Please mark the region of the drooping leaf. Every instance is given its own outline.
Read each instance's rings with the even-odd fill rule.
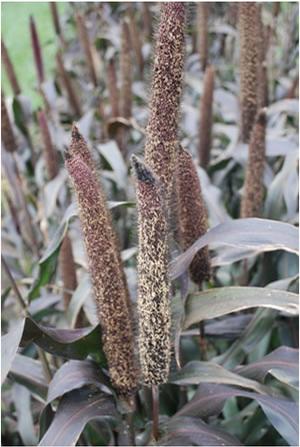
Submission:
[[[17,425],[18,431],[25,446],[26,445],[36,445],[37,439],[34,426],[32,413],[31,408],[31,394],[29,390],[24,386],[15,383],[13,386],[13,390],[12,394],[15,407],[17,415]]]
[[[75,445],[86,424],[90,421],[96,419],[116,419],[118,415],[112,398],[90,387],[86,387],[72,391],[63,396],[51,425],[39,443],[40,446],[68,446]]]
[[[102,350],[100,326],[76,329],[58,329],[39,325],[30,318],[26,318],[26,321],[24,330],[20,345],[25,346],[32,342],[35,343],[47,352],[70,359],[85,359],[88,355],[95,354],[100,361],[105,363],[105,358]]]
[[[214,321],[208,321],[205,325],[205,333],[207,337],[214,338],[219,338],[231,340],[237,338],[246,328],[250,321],[252,317],[251,315],[234,315],[230,316],[224,317],[222,319]],[[199,328],[187,330],[180,335],[183,336],[199,336]]]
[[[52,216],[55,211],[56,207],[56,203],[58,195],[61,189],[65,184],[67,179],[67,173],[65,170],[61,170],[58,175],[46,184],[44,188],[44,201],[47,205],[45,208],[46,217],[48,218]]]
[[[225,446],[223,445],[233,446],[242,445],[237,438],[214,426],[211,426],[205,423],[199,418],[187,417],[174,417],[169,421],[167,433],[161,441],[160,439],[160,445],[179,446],[189,445],[206,446]]]
[[[268,388],[262,385],[256,381],[247,379],[226,369],[219,365],[212,362],[193,361],[188,363],[179,371],[170,377],[170,382],[180,385],[197,385],[201,383],[214,383],[239,386],[241,387],[250,389],[263,394],[268,394],[269,392]]]
[[[34,393],[38,393],[41,397],[46,398],[48,389],[47,379],[40,361],[39,361],[27,356],[19,354],[16,354],[10,369],[9,374],[12,375],[17,382],[24,385]]]
[[[20,98],[14,97],[13,100],[12,107],[14,116],[14,120],[16,125],[23,134],[27,137],[28,137],[28,131],[26,125],[26,121],[23,109],[22,110],[22,105],[19,99]]]
[[[286,312],[292,315],[298,315],[299,307],[298,298],[296,294],[289,292],[256,287],[226,287],[222,288],[210,289],[205,291],[190,295],[187,300],[186,307],[186,315],[184,325],[185,329],[193,324],[198,323],[203,320],[214,318],[234,312],[255,307],[264,307]]]
[[[3,383],[11,367],[13,361],[17,352],[22,336],[24,328],[25,323],[25,319],[22,319],[5,335],[1,337],[1,384]]]
[[[104,144],[98,145],[98,149],[100,153],[107,161],[111,167],[114,173],[116,181],[119,187],[125,189],[127,181],[127,168],[123,157],[115,141],[111,140]]]
[[[83,304],[86,300],[88,296],[91,292],[91,284],[89,276],[85,275],[80,281],[80,282],[73,294],[70,302],[69,303],[66,315],[67,320],[69,323],[70,327],[74,328],[76,323],[77,317]]]
[[[264,219],[251,218],[227,221],[214,227],[201,237],[187,250],[170,263],[170,275],[173,280],[179,277],[188,267],[196,253],[202,248],[209,244],[227,245],[252,250],[258,253],[277,250],[285,250],[294,253],[298,253],[298,231],[296,227],[286,223]]]
[[[70,204],[65,213],[62,220],[53,237],[50,243],[43,256],[39,262],[40,266],[40,270],[46,266],[49,261],[55,254],[57,255],[60,246],[67,231],[69,226],[70,220],[78,215],[77,205],[75,202]],[[131,207],[135,206],[135,202],[123,201],[115,201],[111,202],[108,202],[108,208],[113,209],[122,206],[127,207]],[[33,292],[30,292],[30,297],[33,295],[38,296],[40,284],[38,288],[33,288]]]
[[[250,392],[224,385],[201,384],[194,397],[181,409],[176,414],[176,416],[206,417],[219,414],[221,412],[225,402],[229,398],[239,396],[251,399],[255,399],[262,409],[269,420],[284,439],[291,445],[297,445],[298,439],[298,406],[290,400],[271,396],[267,396],[252,392]]]
[[[299,386],[299,350],[284,346],[281,346],[258,361],[245,366],[238,367],[235,371],[240,375],[260,381],[264,380],[265,376],[269,373],[273,375],[280,380],[292,386],[297,387]]]
[[[86,385],[93,385],[99,388],[104,385],[109,388],[110,384],[108,379],[94,362],[87,360],[83,361],[71,360],[61,366],[52,379],[49,385],[47,401],[49,403],[53,400],[75,389],[81,388]]]
[[[229,349],[213,360],[227,368],[233,368],[242,362],[246,355],[249,355],[264,339],[264,338],[269,336],[275,321],[276,310],[260,308],[254,314],[243,334],[231,345]]]

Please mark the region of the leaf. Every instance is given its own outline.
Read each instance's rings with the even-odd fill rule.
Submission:
[[[34,299],[30,304],[28,307],[28,310],[29,314],[35,317],[35,320],[39,320],[43,314],[47,312],[47,316],[50,312],[49,308],[54,307],[55,307],[56,304],[61,303],[61,296],[57,295],[50,294],[46,294],[38,298]]]
[[[56,414],[49,428],[39,443],[40,446],[68,446],[75,445],[86,424],[90,421],[96,419],[115,419],[118,415],[112,399],[106,395],[90,387],[86,387],[72,391],[64,396],[59,404]]]
[[[299,309],[298,298],[296,294],[290,292],[257,287],[226,287],[211,289],[190,295],[187,300],[186,307],[186,315],[184,325],[184,329],[194,324],[204,320],[219,317],[230,313],[255,307],[264,307],[278,310],[286,312],[292,315],[298,315]]]
[[[75,389],[81,388],[82,386],[89,385],[95,385],[96,387],[103,386],[109,387],[110,383],[108,379],[94,362],[88,360],[84,361],[71,360],[61,366],[54,376],[49,385],[47,403],[49,403],[53,400]]]
[[[20,341],[21,340],[25,323],[25,319],[20,320],[7,334],[1,337],[1,384],[3,383],[11,367],[13,361],[18,349]]]
[[[46,184],[44,188],[44,200],[47,205],[45,208],[47,218],[51,217],[55,211],[57,198],[60,190],[65,184],[67,179],[67,173],[65,170],[61,170],[58,175]]]
[[[26,122],[24,114],[21,103],[17,97],[14,97],[13,100],[12,106],[15,124],[18,127],[22,134],[28,137],[28,131],[26,126]]]
[[[250,322],[252,315],[233,315],[231,316],[225,317],[220,320],[214,321],[208,321],[205,325],[205,334],[209,337],[219,338],[231,340],[236,338],[245,330],[247,326]],[[199,329],[198,328],[192,329],[182,332],[181,336],[199,336]]]
[[[196,240],[192,246],[170,263],[170,275],[173,280],[180,276],[188,268],[196,253],[202,248],[209,244],[218,244],[226,245],[254,250],[258,253],[267,251],[284,250],[294,253],[298,253],[298,232],[297,228],[289,224],[281,222],[264,219],[252,218],[239,219],[228,221],[218,225],[210,230],[203,236]]]
[[[245,366],[238,367],[235,371],[239,374],[246,377],[261,381],[265,380],[265,376],[269,373],[285,383],[294,387],[299,387],[299,350],[283,346],[275,350],[258,361]]]
[[[226,352],[225,352],[213,360],[230,369],[241,363],[247,354],[248,355],[271,333],[274,324],[276,311],[270,309],[259,308],[255,313],[243,334],[234,342]]]
[[[246,379],[233,372],[227,370],[221,366],[212,362],[192,361],[187,364],[179,371],[169,378],[169,381],[178,385],[197,385],[201,383],[215,383],[239,386],[241,387],[248,388],[262,394],[269,394],[269,390],[268,388],[253,380]]]
[[[67,231],[69,226],[70,220],[78,215],[77,203],[71,203],[67,209],[62,220],[53,237],[50,243],[43,256],[39,262],[42,266],[56,253],[58,253],[58,250]],[[113,201],[108,203],[108,208],[113,209],[121,206],[128,207],[134,207],[136,203],[128,201]]]
[[[173,417],[168,424],[168,431],[165,437],[160,441],[160,445],[181,446],[191,445],[204,446],[221,446],[225,445],[232,446],[242,445],[237,438],[213,426],[208,425],[198,418],[186,417]]]
[[[69,303],[66,315],[67,320],[71,328],[74,328],[76,323],[77,317],[83,304],[86,300],[88,296],[91,292],[91,285],[89,275],[84,275],[75,291],[72,296],[71,300]]]
[[[47,352],[70,359],[83,359],[92,354],[96,355],[101,362],[105,362],[105,357],[102,350],[100,326],[76,329],[58,329],[39,325],[30,318],[26,318],[25,326],[21,342],[21,346],[25,346],[32,342],[35,343]]]
[[[296,175],[298,179],[298,150],[297,152],[292,153],[285,158],[282,168],[276,175],[268,188],[264,208],[264,214],[273,218],[280,218],[282,214],[283,204],[283,199],[285,200],[289,217],[291,218],[297,212],[298,200],[298,182],[292,182]]]
[[[255,399],[260,406],[271,423],[285,440],[291,445],[297,445],[298,439],[298,406],[293,402],[287,399],[280,398],[262,395],[223,385],[211,384],[201,384],[192,400],[178,411],[175,416],[209,417],[210,416],[220,414],[225,402],[229,398],[239,396],[251,399]]]
[[[12,394],[17,416],[17,425],[18,431],[25,446],[26,445],[36,445],[37,441],[33,420],[31,406],[31,394],[29,390],[25,387],[16,383],[13,386]]]
[[[24,355],[16,354],[16,355],[13,361],[9,372],[14,378],[17,382],[24,385],[34,393],[38,393],[41,397],[46,398],[48,389],[47,379],[45,376],[43,368],[40,361],[32,359],[32,358]]]
[[[98,149],[100,153],[107,161],[111,167],[114,172],[116,181],[118,185],[122,189],[126,189],[127,181],[127,167],[125,163],[124,159],[115,141],[108,141],[107,143],[98,145]]]
[[[59,246],[52,252],[50,256],[48,256],[45,260],[41,260],[38,265],[38,272],[36,277],[28,293],[27,298],[29,302],[34,299],[40,296],[40,288],[49,283],[56,270],[59,251],[58,252]]]
[[[59,226],[54,235],[48,247],[43,256],[39,262],[41,264],[45,263],[48,259],[50,257],[58,250],[67,230],[69,222],[73,217],[77,216],[77,203],[71,203],[68,207]]]

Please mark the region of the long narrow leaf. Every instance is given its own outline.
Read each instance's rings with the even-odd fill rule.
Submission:
[[[245,249],[249,249],[257,253],[278,250],[285,250],[294,253],[298,253],[298,231],[296,227],[286,223],[271,220],[254,218],[246,218],[227,221],[209,230],[205,235],[201,237],[187,250],[170,263],[170,275],[173,280],[179,277],[189,266],[196,253],[202,248],[209,244],[222,244]]]

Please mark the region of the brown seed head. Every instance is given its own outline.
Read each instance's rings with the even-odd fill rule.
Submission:
[[[142,11],[142,17],[144,34],[146,39],[149,40],[151,39],[152,35],[152,21],[151,12],[147,3],[148,2],[143,2],[141,3]]]
[[[266,110],[263,109],[258,112],[251,136],[248,155],[248,162],[246,172],[243,196],[241,206],[241,217],[245,218],[248,217],[260,217],[264,194],[263,178],[265,161],[265,144],[266,122]]]
[[[10,58],[6,47],[3,40],[1,38],[1,55],[3,64],[13,91],[14,95],[18,96],[21,92],[21,91],[15,72],[14,67]]]
[[[204,78],[203,95],[201,99],[200,108],[200,115],[199,138],[199,146],[198,150],[199,154],[200,165],[205,169],[209,166],[211,147],[212,142],[211,141],[213,114],[213,102],[214,80],[214,70],[212,66],[208,66],[206,69]]]
[[[121,270],[116,244],[116,239],[111,222],[111,218],[106,206],[106,202],[101,188],[94,173],[85,162],[76,144],[81,145],[82,141],[74,132],[72,139],[72,144],[66,155],[66,166],[73,183],[77,198],[79,209],[79,214],[88,258],[89,270],[91,275],[95,297],[98,308],[98,313],[102,329],[103,348],[107,358],[111,379],[113,384],[120,395],[127,399],[134,393],[137,385],[137,372],[135,367],[132,319],[129,306],[129,294],[124,274]]]
[[[56,56],[56,61],[59,75],[61,79],[64,88],[65,88],[68,98],[69,103],[72,109],[73,109],[73,113],[78,117],[82,115],[80,103],[75,90],[73,86],[72,81],[68,73],[65,68],[61,52],[58,52]]]
[[[240,94],[241,116],[241,137],[243,142],[248,143],[250,138],[250,134],[253,126],[257,109],[257,89],[258,47],[257,24],[257,4],[254,2],[241,2],[239,5],[239,22],[240,44]]]
[[[63,240],[60,250],[59,257],[59,262],[61,275],[63,283],[64,291],[63,298],[64,296],[64,301],[65,309],[67,309],[70,301],[72,297],[72,291],[76,290],[77,284],[77,280],[75,264],[74,260],[72,247],[70,239],[68,235],[66,235]]]
[[[13,152],[17,150],[17,146],[15,138],[10,120],[6,106],[5,101],[5,99],[3,94],[1,91],[1,138],[4,144],[5,150],[9,152]]]
[[[140,30],[138,28],[136,21],[136,19],[133,6],[131,3],[128,9],[129,20],[130,26],[130,32],[131,40],[134,52],[135,52],[135,57],[138,68],[139,68],[139,72],[140,78],[143,78],[144,64],[144,60],[142,51],[141,34]]]
[[[203,2],[202,1],[197,4],[197,11],[198,33],[198,41],[199,53],[200,57],[201,69],[205,71],[208,59],[208,27],[209,7],[209,3]]]
[[[170,281],[168,271],[168,232],[163,191],[157,179],[147,166],[146,166],[133,155],[132,160],[133,169],[136,179],[138,218],[139,250],[138,255],[138,305],[139,327],[139,354],[144,383],[148,385],[158,385],[167,381],[170,366],[171,348],[170,334],[171,328],[170,301]]]
[[[120,104],[121,114],[123,118],[129,119],[132,115],[132,69],[131,46],[130,32],[128,24],[125,20],[122,25],[121,44],[120,64],[121,78]]]
[[[117,79],[114,59],[110,59],[108,63],[107,70],[107,84],[110,98],[111,110],[111,114],[112,118],[120,116],[119,115],[119,93],[117,83]]]
[[[177,158],[176,187],[178,208],[178,233],[180,244],[183,250],[187,250],[197,239],[205,234],[208,228],[207,213],[201,190],[199,178],[192,158],[190,154],[179,145]],[[197,252],[189,268],[191,279],[200,287],[203,281],[210,278],[211,271],[208,247],[206,247]]]
[[[177,139],[177,132],[179,113],[179,107],[182,88],[184,57],[185,4],[181,2],[161,3],[161,14],[159,28],[156,43],[151,91],[150,110],[150,115],[147,130],[147,135],[145,149],[145,160],[147,164],[155,173],[166,188],[167,200],[170,194],[170,184],[174,174],[175,164],[175,147]]]
[[[38,112],[38,119],[39,125],[42,135],[43,140],[44,148],[45,163],[49,180],[52,180],[57,175],[59,171],[58,154],[53,146],[51,137],[45,113],[42,110]]]
[[[44,67],[40,42],[35,22],[33,17],[31,15],[30,17],[30,25],[31,41],[34,59],[37,73],[37,76],[39,84],[41,84],[45,81]]]
[[[84,53],[84,54],[86,61],[90,74],[90,75],[91,80],[96,88],[97,85],[97,76],[94,61],[92,47],[86,26],[84,18],[80,13],[77,13],[75,17],[80,40]]]
[[[262,4],[257,4],[257,37],[258,45],[257,49],[258,53],[257,80],[257,100],[258,108],[262,108],[268,106],[268,87],[267,66],[266,53],[267,55],[266,40],[266,32],[264,25],[262,21]]]

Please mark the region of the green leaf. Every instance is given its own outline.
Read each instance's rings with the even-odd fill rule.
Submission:
[[[124,158],[121,153],[115,141],[111,140],[106,143],[97,145],[97,147],[101,155],[104,157],[111,167],[114,173],[116,182],[118,186],[122,189],[126,189],[127,181],[127,167],[125,163]]]
[[[186,315],[184,324],[184,328],[187,328],[193,324],[198,323],[203,320],[219,317],[231,313],[255,307],[264,307],[286,312],[292,315],[298,315],[299,309],[298,296],[293,293],[281,290],[273,290],[268,288],[250,287],[226,287],[222,288],[211,289],[188,296],[186,306]]]
[[[24,355],[16,354],[10,369],[9,374],[12,375],[17,382],[25,386],[29,389],[35,394],[37,394],[43,398],[46,398],[48,389],[47,378],[45,375],[41,362],[30,357]]]
[[[59,369],[54,376],[49,385],[47,403],[49,403],[53,400],[75,389],[81,388],[86,385],[93,385],[100,388],[104,385],[107,387],[112,387],[108,379],[94,362],[88,360],[84,361],[71,360],[64,364]]]
[[[264,339],[270,335],[275,320],[276,310],[260,308],[255,312],[253,317],[243,334],[234,342],[226,352],[225,352],[213,360],[228,368],[232,368],[241,363],[246,355],[250,354]]]
[[[279,380],[287,384],[296,388],[299,386],[299,350],[284,346],[282,346],[275,350],[258,361],[254,363],[236,368],[235,372],[243,376],[256,380],[263,381],[268,373],[274,375]]]
[[[168,430],[166,436],[160,441],[160,445],[179,446],[195,445],[200,446],[222,446],[226,445],[231,446],[235,446],[242,445],[237,438],[214,426],[208,425],[198,418],[188,417],[173,417],[168,424]]]
[[[25,122],[25,118],[21,103],[17,97],[14,97],[13,100],[12,107],[14,116],[14,120],[16,125],[23,134],[27,137],[28,137],[28,131]]]
[[[78,315],[83,304],[91,292],[91,284],[90,279],[88,275],[84,275],[76,289],[73,294],[70,302],[69,303],[66,315],[67,320],[71,328],[74,328],[75,326]]]
[[[38,273],[28,294],[27,299],[30,301],[36,298],[40,295],[40,290],[44,285],[48,284],[56,269],[59,252],[59,249],[68,229],[69,223],[72,218],[76,216],[78,212],[76,203],[72,203],[67,209],[62,220],[42,258],[39,260]],[[135,202],[121,201],[117,202],[109,202],[107,206],[111,209],[122,206],[130,207],[135,206]]]
[[[16,324],[7,334],[1,337],[1,384],[3,383],[11,367],[11,365],[14,359],[18,349],[22,336],[24,328],[25,322],[25,318]]]
[[[29,390],[25,387],[16,383],[13,386],[13,390],[12,395],[16,411],[17,417],[17,428],[22,440],[25,445],[36,445],[37,441],[37,436],[36,436],[31,407],[31,394]]]
[[[204,235],[195,241],[193,245],[187,250],[170,263],[170,275],[173,280],[180,276],[186,270],[187,270],[195,255],[199,250],[209,244],[227,245],[244,249],[251,250],[254,255],[262,252],[278,250],[285,250],[294,253],[298,253],[298,229],[292,225],[282,222],[264,219],[252,218],[246,218],[227,221],[218,225],[210,230]],[[248,250],[246,252],[247,258],[249,255]]]
[[[265,386],[262,385],[254,380],[246,379],[240,375],[227,370],[221,366],[212,362],[192,361],[185,365],[182,369],[172,376],[170,377],[169,381],[178,385],[197,385],[201,383],[214,383],[239,386],[241,387],[248,388],[262,394],[269,394],[270,390]]]
[[[290,400],[271,396],[267,396],[252,392],[250,392],[224,385],[210,384],[201,384],[191,401],[178,411],[175,416],[207,417],[218,414],[222,411],[225,401],[229,398],[237,396],[244,397],[251,399],[255,399],[260,406],[271,423],[285,440],[291,445],[297,445],[298,439],[298,406]]]
[[[46,351],[54,355],[61,356],[70,359],[84,359],[89,355],[93,354],[97,357],[99,361],[105,364],[105,358],[101,344],[101,335],[100,326],[76,329],[58,329],[39,325],[30,318],[26,318],[26,321],[24,330],[20,345],[25,346],[32,342],[36,343],[39,346]]]
[[[81,433],[88,422],[95,419],[116,419],[118,415],[112,398],[90,387],[85,387],[80,389],[72,391],[64,396],[59,404],[58,408],[52,423],[40,442],[39,446],[68,446],[75,445]]]

